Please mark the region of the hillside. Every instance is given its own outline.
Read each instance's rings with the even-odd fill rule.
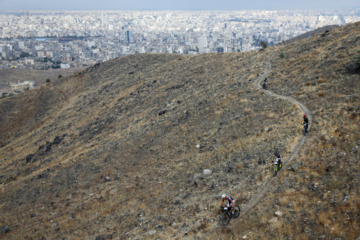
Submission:
[[[0,70],[0,91],[7,92],[11,91],[10,83],[16,83],[19,81],[34,81],[37,87],[38,86],[45,84],[47,79],[53,80],[57,79],[59,75],[66,76],[73,74],[81,70],[82,69],[76,68],[69,69],[56,69],[46,70],[24,69],[12,69]]]
[[[331,29],[339,27],[339,25],[328,25],[317,29],[310,31],[307,32],[299,35],[295,37],[288,40],[282,42],[281,44],[287,45],[288,44],[299,41],[306,38],[321,34],[323,34],[326,32],[331,30]]]
[[[336,238],[353,239],[360,235],[358,146],[360,142],[359,121],[359,75],[352,62],[360,48],[360,28],[358,23],[333,29],[326,33],[283,46],[270,47],[263,51],[226,54],[208,54],[199,56],[138,54],[112,60],[23,93],[0,100],[0,214],[0,227],[8,226],[10,230],[0,236],[5,239],[103,239],[232,238],[267,239],[271,238],[298,239]],[[308,107],[312,114],[311,130],[293,162],[303,162],[295,172],[284,169],[273,179],[271,159],[276,148],[282,153],[284,162],[289,158],[301,139],[303,110],[289,101],[270,96],[256,87],[269,65],[269,58],[272,64],[267,76],[270,80],[269,90],[279,95],[291,96]],[[231,194],[242,208],[249,205],[269,181],[275,182],[256,204],[227,227],[219,227],[218,220],[222,193]],[[268,222],[278,210],[284,213],[273,223]],[[204,175],[205,168],[211,170],[211,174]],[[259,160],[267,162],[259,165]]]

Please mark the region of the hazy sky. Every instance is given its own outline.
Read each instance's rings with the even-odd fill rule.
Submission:
[[[360,8],[360,0],[178,0],[174,1],[168,0],[0,0],[0,11],[13,10],[227,10],[270,9],[312,9],[327,8],[331,9]]]

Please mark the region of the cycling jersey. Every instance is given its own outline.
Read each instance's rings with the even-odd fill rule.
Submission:
[[[234,199],[229,196],[228,195],[226,199],[228,200],[227,207],[229,208],[233,207],[234,201]],[[223,204],[225,199],[223,199],[222,204]]]
[[[276,165],[280,163],[281,163],[281,156],[279,155],[280,156],[276,156],[276,159],[274,163]]]
[[[304,124],[309,124],[309,121],[307,117],[305,118],[304,118],[303,122],[304,120]]]

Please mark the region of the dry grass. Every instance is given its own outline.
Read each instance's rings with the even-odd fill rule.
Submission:
[[[294,162],[304,162],[295,172],[285,169],[275,178],[271,177],[270,160],[274,148],[280,148],[285,162],[301,138],[301,110],[289,103],[254,92],[254,83],[247,83],[264,69],[271,52],[237,54],[205,55],[193,57],[166,55],[137,55],[110,61],[83,75],[83,79],[74,78],[65,84],[65,92],[58,84],[56,89],[50,84],[38,91],[37,99],[49,89],[62,96],[48,99],[56,111],[38,111],[47,122],[15,122],[10,134],[21,133],[1,150],[1,182],[4,186],[1,195],[1,226],[9,223],[12,227],[11,238],[21,239],[25,234],[35,239],[41,238],[42,234],[54,239],[67,235],[79,239],[92,239],[102,233],[118,233],[112,238],[121,239],[128,231],[131,238],[198,238],[218,227],[220,196],[222,192],[230,193],[243,206],[252,200],[263,184],[271,179],[275,179],[268,192],[248,213],[207,238],[220,239],[239,238],[245,235],[250,239],[276,239],[279,235],[291,239],[316,239],[323,236],[327,239],[355,239],[359,232],[359,218],[356,214],[359,210],[357,191],[358,157],[352,150],[359,140],[358,87],[355,77],[341,72],[342,61],[347,61],[349,57],[344,50],[345,58],[333,62],[327,45],[335,41],[339,47],[343,44],[337,37],[346,34],[334,31],[326,41],[321,37],[281,48],[288,59],[274,59],[271,79],[276,79],[270,87],[275,93],[295,97],[312,111],[314,117],[310,131]],[[25,165],[23,160],[28,154],[36,152],[38,147],[62,133],[68,133],[62,145],[56,146],[36,162]],[[284,215],[276,223],[267,223],[279,209]],[[59,224],[60,231],[54,231],[50,219]],[[214,172],[208,176],[203,176],[202,172],[207,167]],[[322,86],[307,84],[320,75],[318,82]],[[268,165],[257,165],[258,158],[267,160]],[[358,27],[345,33],[357,36]],[[43,172],[49,173],[46,179],[37,177]],[[8,179],[17,176],[17,180],[5,184]],[[163,116],[157,115],[161,110],[169,110]],[[103,182],[106,175],[111,177],[111,182]],[[156,235],[147,235],[153,229],[157,230]],[[199,202],[204,206],[197,210],[196,206]],[[37,214],[30,220],[29,212]],[[35,129],[24,134],[23,129]],[[346,45],[350,52],[355,46]],[[75,90],[66,96],[73,86]],[[350,198],[346,202],[344,194]],[[233,87],[238,82],[241,86]]]

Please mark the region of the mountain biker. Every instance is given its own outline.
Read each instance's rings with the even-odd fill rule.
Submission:
[[[269,83],[267,79],[268,78],[265,78],[263,84],[263,88],[266,89],[267,89],[267,86]]]
[[[278,169],[281,168],[281,162],[282,164],[280,153],[279,155],[279,151],[276,151],[275,154],[276,159],[274,163],[276,165],[278,165]]]
[[[222,197],[222,202],[221,207],[223,207],[224,200],[225,202],[227,199],[228,203],[227,201],[227,207],[229,211],[233,214],[234,214],[233,209],[233,208],[235,201],[232,197],[228,196],[225,194],[223,194]]]
[[[304,114],[303,121],[303,123],[302,123],[305,127],[306,132],[308,132],[308,126],[310,123],[309,124],[309,120],[306,115],[307,114]]]

